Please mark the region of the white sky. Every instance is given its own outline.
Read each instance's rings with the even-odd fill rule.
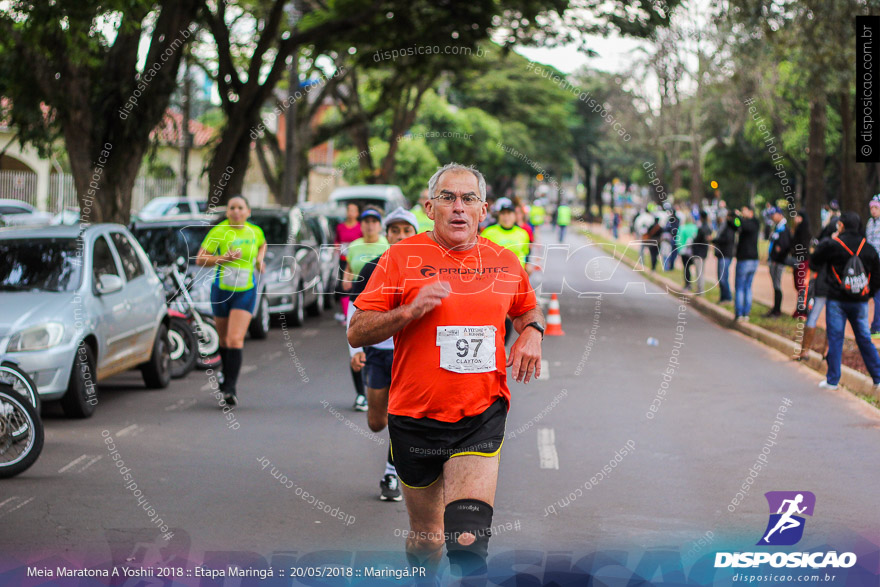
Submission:
[[[648,46],[644,41],[627,38],[614,37],[604,38],[600,36],[588,35],[589,45],[599,56],[591,58],[578,51],[574,45],[554,48],[544,48],[516,47],[516,52],[533,61],[544,64],[551,65],[565,73],[572,73],[584,64],[588,64],[592,68],[608,72],[617,73],[629,70],[632,62],[635,58],[635,48]]]

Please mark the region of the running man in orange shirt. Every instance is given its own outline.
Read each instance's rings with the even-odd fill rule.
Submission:
[[[452,570],[463,576],[485,572],[501,448],[510,398],[505,368],[512,367],[513,379],[526,383],[539,376],[544,319],[525,271],[515,254],[478,236],[478,226],[487,213],[485,180],[478,170],[450,162],[429,179],[429,198],[425,210],[435,229],[407,239],[384,253],[364,291],[358,298],[347,336],[351,346],[367,346],[394,336],[395,349],[388,409],[388,426],[393,456],[409,513],[411,531],[405,543],[410,564],[426,566],[434,575],[445,543]],[[506,358],[503,337],[504,319],[509,315],[519,336]]]

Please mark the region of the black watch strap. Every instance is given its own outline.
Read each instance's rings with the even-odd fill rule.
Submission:
[[[545,329],[541,324],[535,321],[530,323],[525,326],[534,328],[540,332],[542,336],[542,340],[543,340]]]

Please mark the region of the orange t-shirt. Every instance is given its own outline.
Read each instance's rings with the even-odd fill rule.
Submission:
[[[506,360],[504,342],[504,322],[507,315],[518,316],[536,307],[536,298],[525,271],[513,253],[479,236],[477,246],[465,251],[451,251],[434,242],[425,232],[396,244],[383,254],[363,293],[358,296],[354,306],[365,311],[388,311],[413,301],[422,286],[442,280],[450,283],[451,293],[442,303],[419,319],[411,322],[394,335],[395,348],[388,408],[389,414],[451,422],[482,413],[501,396],[510,404],[510,392],[506,383]],[[493,343],[495,349],[493,366],[491,348]]]

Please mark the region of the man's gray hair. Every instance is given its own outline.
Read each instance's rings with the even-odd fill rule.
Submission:
[[[466,166],[455,162],[451,162],[438,169],[428,182],[428,191],[431,198],[436,197],[436,188],[441,176],[448,171],[465,171],[471,173],[477,178],[479,193],[481,200],[486,201],[487,195],[487,190],[485,178],[477,169],[472,166]]]

